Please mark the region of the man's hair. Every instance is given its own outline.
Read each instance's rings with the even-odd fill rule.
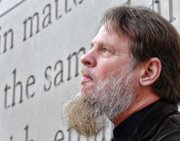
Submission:
[[[176,104],[180,102],[180,40],[179,35],[175,28],[164,18],[153,11],[149,9],[144,7],[139,7],[121,6],[119,7],[115,7],[107,11],[103,17],[102,22],[106,27],[111,26],[117,34],[123,34],[127,36],[130,40],[129,46],[132,53],[133,58],[135,65],[144,62],[153,57],[159,58],[162,64],[162,70],[160,76],[156,82],[152,86],[153,91],[161,98],[171,103],[175,103]]]

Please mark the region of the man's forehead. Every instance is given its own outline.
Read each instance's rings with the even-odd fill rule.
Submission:
[[[127,36],[127,35],[122,32],[121,33],[121,29],[115,26],[118,26],[114,24],[115,25],[109,24],[111,23],[107,23],[103,25],[102,25],[99,30],[98,33],[106,33],[107,34],[115,37],[115,36],[119,38],[125,38],[129,40],[131,39]]]
[[[114,33],[114,32],[111,26],[107,25],[102,25],[99,30],[98,33],[108,32],[106,33],[110,34]]]
[[[105,42],[109,42],[109,40],[116,39],[120,40],[119,39],[124,42],[128,42],[130,41],[129,37],[119,31],[118,31],[109,24],[104,24],[106,25],[102,25],[99,30],[95,38],[98,39],[100,37],[101,39],[105,39]]]
[[[110,40],[112,39],[112,35],[113,34],[109,33],[109,30],[108,32],[104,26],[101,26],[101,27],[95,37],[93,38],[92,43],[92,44],[96,44],[94,43],[101,45],[106,44],[110,44]]]

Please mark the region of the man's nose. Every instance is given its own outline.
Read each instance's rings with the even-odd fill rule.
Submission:
[[[91,50],[85,54],[81,57],[81,61],[84,66],[88,67],[92,67],[96,66],[96,62],[97,64],[96,59],[94,55],[92,50]]]

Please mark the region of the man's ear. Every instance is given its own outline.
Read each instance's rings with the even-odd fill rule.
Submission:
[[[161,73],[162,67],[162,65],[160,59],[159,59],[155,57],[152,58],[148,60],[148,61],[144,63],[142,68],[140,80],[140,85],[145,86],[149,86],[153,84],[159,77]]]

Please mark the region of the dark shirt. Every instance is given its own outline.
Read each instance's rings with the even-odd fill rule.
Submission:
[[[171,104],[167,103],[162,100],[159,100],[138,112],[134,114],[127,119],[116,127],[115,128],[113,132],[114,136],[115,137],[111,140],[114,141],[164,141],[180,141],[180,114],[177,109],[178,109],[176,105]]]

